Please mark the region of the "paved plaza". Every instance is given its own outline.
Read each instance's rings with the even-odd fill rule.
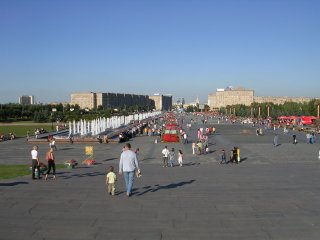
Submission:
[[[0,181],[0,239],[9,240],[34,239],[78,240],[103,239],[144,239],[148,240],[187,239],[276,239],[283,240],[320,239],[320,163],[318,159],[319,143],[311,144],[306,143],[305,135],[298,133],[298,145],[292,145],[292,133],[284,135],[279,128],[279,147],[273,147],[273,130],[268,130],[264,136],[256,136],[254,128],[242,125],[214,124],[218,133],[209,137],[210,153],[205,155],[192,155],[191,144],[173,143],[154,143],[155,137],[136,137],[130,140],[133,149],[140,148],[139,161],[143,176],[139,179],[135,179],[133,196],[126,197],[123,176],[118,176],[116,197],[107,195],[105,177],[107,167],[113,165],[118,171],[118,162],[123,144],[94,144],[94,152],[98,165],[91,167],[80,165],[74,169],[57,170],[57,180],[31,180],[31,175],[14,179]],[[30,164],[30,151],[32,146],[24,138],[0,143],[0,163]],[[57,144],[56,163],[61,163],[74,158],[80,162],[85,158],[85,144]],[[166,144],[170,150],[173,146],[177,152],[180,148],[185,156],[183,167],[163,168],[161,151]],[[220,150],[225,149],[229,159],[229,151],[235,146],[241,147],[241,164],[219,164]],[[48,144],[39,144],[40,157],[43,162]],[[199,123],[189,131],[189,137],[194,140]]]

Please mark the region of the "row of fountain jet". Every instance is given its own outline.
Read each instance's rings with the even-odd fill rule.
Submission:
[[[161,114],[161,111],[156,111],[158,112],[153,112],[139,113],[131,115],[125,116],[114,116],[110,118],[101,117],[93,120],[84,120],[69,122],[69,134],[82,136],[89,135],[95,136],[100,134],[100,133],[104,132],[108,129],[114,129],[118,128],[122,126],[125,126],[134,121],[140,121],[149,118],[156,117],[156,116]]]

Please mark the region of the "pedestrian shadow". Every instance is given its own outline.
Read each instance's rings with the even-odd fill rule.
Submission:
[[[4,183],[0,183],[0,186],[7,186],[7,187],[19,185],[24,184],[25,185],[26,184],[30,184],[28,182],[22,181],[18,181],[20,182],[16,182]]]
[[[150,158],[145,158],[139,161],[143,161],[155,159],[156,158],[154,158],[148,157]]]
[[[186,167],[191,166],[197,166],[201,164],[199,163],[190,162],[188,163],[183,164],[183,166],[188,166]]]
[[[115,192],[116,197],[118,195],[120,195],[127,192],[125,191],[117,191],[119,192]]]
[[[217,144],[216,143],[209,143],[208,146],[212,146]]]
[[[140,193],[137,193],[134,195],[139,196],[140,196],[150,192],[152,193],[156,192],[160,190],[167,190],[176,188],[181,187],[188,184],[192,184],[195,180],[191,180],[189,181],[185,181],[177,183],[173,183],[163,186],[157,184],[153,186],[155,187],[147,186],[142,189],[146,189],[146,190]]]
[[[63,151],[72,149],[74,148],[68,147],[64,148],[59,148],[60,151]]]
[[[76,174],[72,174],[64,176],[58,177],[61,179],[66,179],[64,180],[68,179],[75,178],[77,177],[78,178],[91,177],[95,177],[104,175],[107,173],[97,172],[93,172],[91,173]]]
[[[206,153],[202,155],[210,154],[216,152],[216,150],[210,150]]]
[[[107,158],[109,159],[101,160],[105,162],[108,161],[116,160],[118,158]]]
[[[247,157],[243,158],[242,159],[241,157],[240,162],[242,162],[247,160]]]

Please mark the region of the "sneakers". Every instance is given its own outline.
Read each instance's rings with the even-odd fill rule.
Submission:
[[[44,180],[48,180],[48,175],[46,173],[45,178]],[[55,180],[56,180],[56,176],[54,174],[52,179]]]

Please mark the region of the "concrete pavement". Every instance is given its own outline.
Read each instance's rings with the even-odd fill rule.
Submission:
[[[162,143],[154,144],[154,137],[137,137],[130,141],[133,148],[140,148],[139,159],[143,177],[135,180],[133,197],[125,197],[123,176],[118,176],[117,193],[114,197],[107,195],[104,180],[107,167],[113,164],[118,170],[118,160],[123,144],[93,144],[98,165],[93,167],[80,166],[75,169],[58,170],[58,180],[38,180],[32,181],[30,176],[0,181],[0,239],[137,239],[298,239],[317,239],[320,234],[320,189],[317,184],[320,180],[318,155],[319,143],[310,145],[303,142],[303,135],[299,136],[301,140],[296,146],[291,143],[291,136],[279,133],[279,147],[272,147],[273,132],[271,131],[264,136],[256,136],[254,128],[239,125],[217,124],[217,135],[210,137],[210,154],[198,156],[192,155],[191,144],[169,144]],[[28,163],[31,147],[24,139],[0,143],[0,163]],[[185,154],[185,163],[184,167],[162,168],[161,150],[166,145],[170,148],[181,149]],[[84,151],[85,144],[61,144],[56,152],[57,164],[71,158],[80,161],[85,158]],[[239,164],[219,164],[219,155],[222,148],[228,153],[233,146],[240,146],[243,161]],[[47,144],[40,144],[40,156],[43,160]],[[189,134],[190,139],[194,139],[197,126],[193,126]]]

